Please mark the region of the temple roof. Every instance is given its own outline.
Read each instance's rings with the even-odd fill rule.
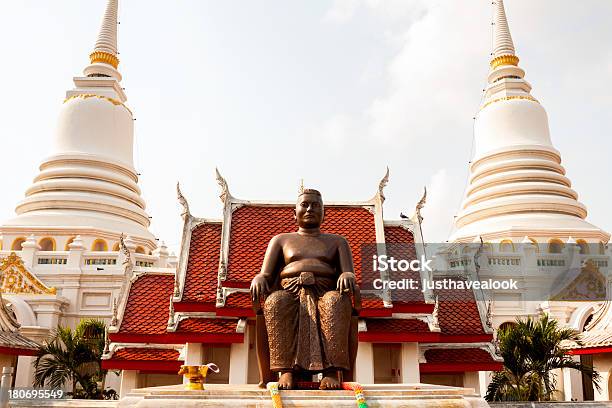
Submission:
[[[20,326],[12,312],[2,298],[0,291],[0,354],[23,355],[35,355],[39,345],[35,342],[22,335],[19,331]]]
[[[499,358],[496,359],[491,352],[483,348],[442,348],[428,349],[423,353],[424,361],[420,363],[419,369],[421,373],[449,373],[469,371],[497,371],[502,369],[503,365]]]
[[[612,302],[606,299],[601,305],[599,309],[594,313],[592,321],[585,327],[585,331],[581,335],[581,345],[575,344],[570,345],[571,350],[571,354],[589,354],[612,353]]]
[[[132,349],[155,342],[163,350],[165,344],[180,344],[188,342],[223,344],[243,341],[246,321],[254,317],[248,288],[251,280],[259,272],[268,243],[275,234],[296,231],[293,211],[295,204],[284,202],[258,202],[234,199],[223,179],[221,183],[224,208],[223,221],[192,217],[187,202],[179,191],[179,199],[184,208],[183,217],[184,225],[179,266],[176,274],[157,272],[141,274],[131,279],[119,308],[117,324],[109,330],[112,343]],[[362,288],[362,307],[359,340],[371,342],[417,342],[427,344],[430,349],[453,343],[455,347],[474,348],[476,343],[481,345],[492,340],[492,331],[484,328],[474,292],[437,291],[424,295],[419,291],[397,291],[388,296],[365,285],[362,273],[362,256],[370,257],[377,249],[376,243],[385,242],[387,254],[408,259],[417,259],[423,250],[418,217],[384,222],[382,215],[383,196],[380,190],[372,200],[359,202],[326,203],[322,231],[343,235],[348,241],[352,251],[357,279]],[[421,279],[419,272],[407,272],[393,275],[394,280],[406,278]],[[152,351],[146,350],[131,355],[131,361],[143,361]],[[108,355],[106,365],[124,360]]]

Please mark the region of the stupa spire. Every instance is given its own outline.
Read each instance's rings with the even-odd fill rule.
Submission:
[[[92,77],[100,76],[103,77],[114,77],[119,80],[121,79],[117,69],[119,63],[117,47],[118,4],[118,0],[108,0],[107,6],[105,11],[99,33],[93,51],[89,56],[91,64],[84,71],[85,75]]]
[[[592,242],[607,241],[608,234],[585,221],[587,213],[586,207],[578,201],[578,194],[571,187],[571,182],[561,164],[561,155],[554,147],[551,140],[546,111],[531,94],[531,86],[525,79],[525,71],[519,66],[504,7],[503,0],[492,0],[493,12],[493,45],[486,89],[481,107],[475,118],[473,156],[470,165],[469,182],[461,208],[455,219],[455,231],[449,241],[471,242],[479,236],[488,241],[512,239],[518,242],[526,236],[545,242],[553,236],[575,237]]]
[[[504,65],[517,65],[519,60],[515,54],[515,50],[508,23],[504,7],[503,0],[493,0],[494,13],[493,20],[493,48],[492,53],[491,68],[495,69],[499,66]]]

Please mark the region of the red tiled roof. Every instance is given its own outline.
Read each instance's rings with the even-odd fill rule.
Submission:
[[[381,310],[385,309],[383,301],[380,297],[370,294],[362,294],[362,308],[365,309],[381,309]]]
[[[243,292],[239,292],[228,295],[226,299],[225,307],[230,308],[242,308],[252,310],[252,303],[251,298],[249,293]]]
[[[416,319],[365,319],[368,332],[402,333],[409,332],[413,333],[418,332],[430,332],[429,327],[426,322]]]
[[[176,332],[183,334],[187,333],[208,334],[235,334],[238,320],[234,319],[212,318],[187,318],[179,322]]]
[[[176,374],[183,362],[178,360],[179,352],[173,349],[163,349],[143,348],[132,347],[117,350],[110,359],[102,360],[102,369],[137,370],[144,372]]]
[[[221,237],[221,223],[205,223],[198,226],[192,230],[190,244],[188,261],[186,271],[184,291],[182,301],[187,302],[206,302],[215,303],[217,283],[217,274],[219,262],[219,256]]]
[[[425,351],[425,358],[428,363],[447,363],[451,362],[460,363],[485,363],[494,362],[494,361],[490,353],[482,349],[478,348],[447,349],[442,348],[440,349],[430,349]]]
[[[469,289],[463,291],[451,289],[443,289],[441,290],[434,290],[434,294],[438,296],[439,302],[439,313],[438,317],[440,326],[443,334],[452,336],[477,335],[487,336],[492,338],[492,335],[485,333],[478,308],[475,300],[473,291]],[[459,278],[454,279],[459,281]]]
[[[399,260],[401,259],[412,260],[417,258],[416,249],[414,243],[414,237],[413,233],[399,226],[385,226],[385,237],[386,251],[387,255]],[[393,303],[420,303],[424,302],[423,294],[420,289],[411,290],[405,289],[403,290],[394,290],[391,295]],[[420,285],[421,277],[419,271],[391,271],[391,280],[398,281],[405,279],[412,279]]]
[[[376,342],[433,342],[439,340],[439,333],[431,332],[427,323],[417,319],[366,319],[367,331],[359,333],[359,341]]]
[[[432,349],[426,350],[424,354],[427,363],[420,363],[420,369],[421,373],[443,373],[473,371],[497,371],[502,369],[503,363],[494,360],[490,353],[482,349],[476,348],[463,348],[461,349]]]
[[[132,283],[120,328],[118,333],[143,334],[165,334],[169,315],[169,301],[170,297],[173,293],[174,279],[174,275],[160,274],[144,274],[137,279]]]
[[[293,206],[261,206],[247,205],[235,210],[232,216],[228,262],[228,281],[239,282],[250,282],[255,275],[260,271],[263,259],[268,243],[272,237],[278,234],[297,231],[293,213]],[[348,241],[352,251],[357,279],[361,279],[361,252],[363,244],[372,244],[376,243],[374,216],[366,209],[358,207],[325,206],[325,219],[321,228],[323,232],[339,234],[344,236]]]
[[[178,360],[179,354],[178,350],[170,349],[140,348],[124,348],[116,351],[112,356],[112,360],[123,361],[129,360],[148,361],[174,361]]]
[[[407,253],[403,256],[414,258],[416,257],[416,251],[414,247],[414,236],[412,232],[404,228],[397,226],[385,226],[385,243],[397,243],[410,244],[409,248],[411,249],[411,253]]]

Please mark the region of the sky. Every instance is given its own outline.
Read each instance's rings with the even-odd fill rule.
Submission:
[[[120,0],[119,47],[122,73],[129,106],[135,117],[135,163],[154,234],[174,250],[180,246],[181,219],[174,185],[179,181],[195,217],[221,218],[221,204],[213,170],[218,166],[235,198],[294,201],[301,178],[307,187],[318,188],[326,201],[362,201],[372,197],[388,165],[391,179],[386,189],[385,219],[398,219],[400,211],[411,215],[425,185],[429,192],[424,214],[424,238],[430,242],[442,242],[449,236],[464,193],[472,150],[474,114],[478,111],[487,74],[491,48],[491,2],[487,0],[310,0],[306,1]],[[553,143],[562,154],[563,164],[589,214],[588,221],[612,232],[610,172],[612,92],[611,2],[607,0],[505,0],[506,10],[517,52],[534,95],[548,112]],[[3,95],[0,99],[0,136],[3,143],[3,195],[0,205],[0,219],[8,219],[36,175],[41,160],[50,154],[58,113],[74,76],[80,76],[95,42],[106,0],[1,0],[0,61]]]

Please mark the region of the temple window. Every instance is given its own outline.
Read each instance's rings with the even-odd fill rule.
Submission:
[[[514,252],[514,246],[512,241],[508,239],[504,239],[506,240],[502,240],[499,245],[500,251],[501,252]]]
[[[548,243],[548,252],[557,254],[561,253],[564,247],[564,243],[560,240],[558,239],[551,239]]]
[[[118,252],[120,249],[120,243],[118,242],[116,242],[113,246],[112,250],[116,252]]]
[[[102,239],[96,239],[93,243],[92,245],[92,249],[90,250],[99,252],[104,251],[108,251],[108,246],[106,241]]]
[[[14,240],[11,246],[11,250],[16,251],[21,251],[22,249],[22,244],[27,240],[23,237],[19,237]]]
[[[70,250],[70,246],[69,245],[74,241],[75,237],[70,237],[66,242],[64,249],[65,251],[69,251]]]
[[[141,254],[145,254],[145,249],[141,246],[137,246],[135,250],[135,253]]]
[[[585,240],[581,239],[580,239],[576,241],[576,243],[580,248],[580,254],[587,255],[585,254],[589,254],[589,248],[588,244]]]
[[[41,239],[38,243],[39,246],[41,251],[55,251],[55,247],[56,247],[54,238],[46,237]]]

